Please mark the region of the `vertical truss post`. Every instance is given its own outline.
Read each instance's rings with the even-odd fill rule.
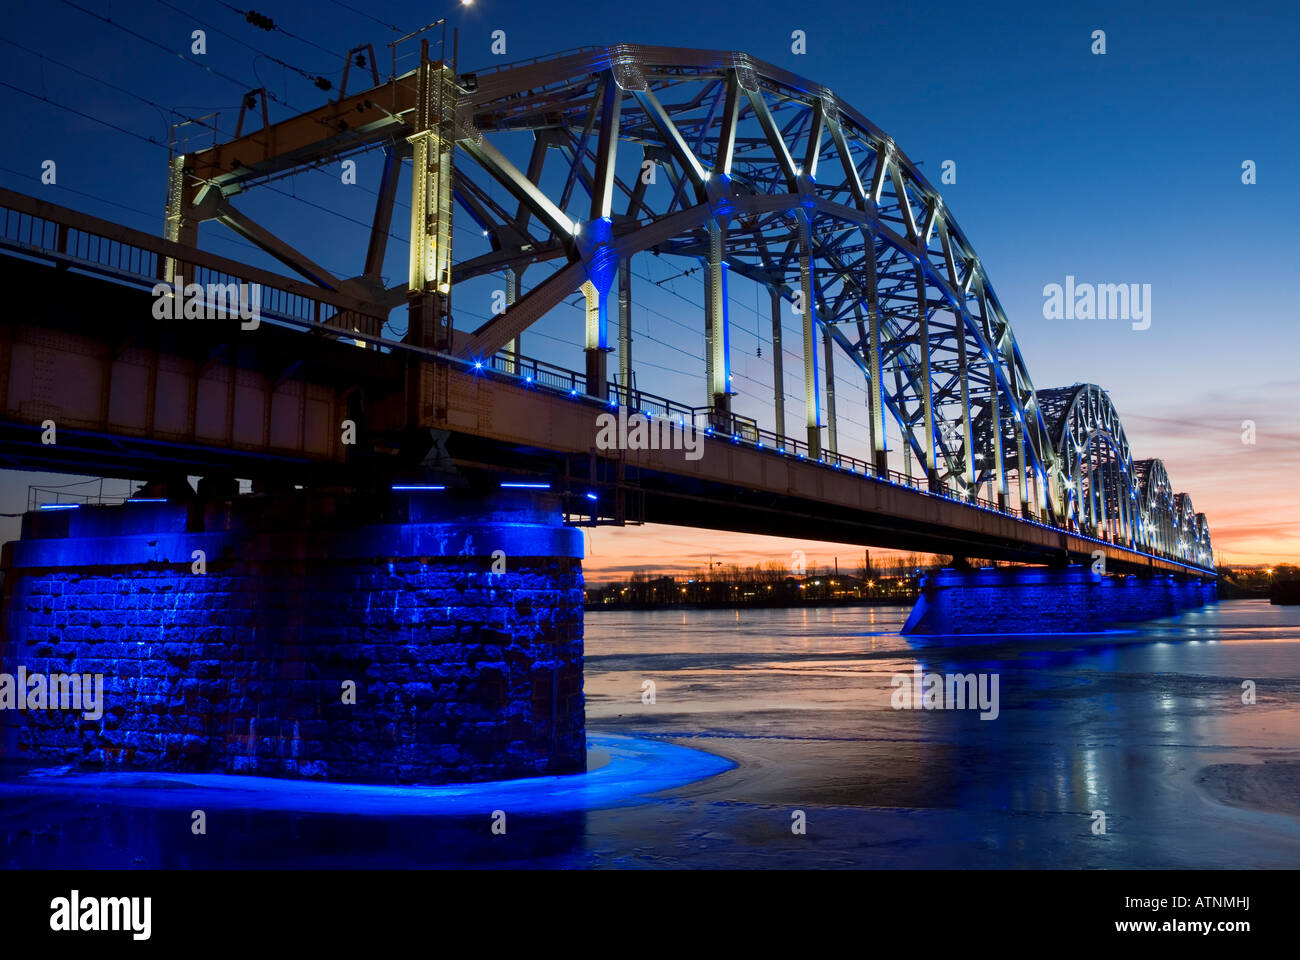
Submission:
[[[591,193],[590,217],[581,227],[579,245],[588,278],[582,287],[586,300],[586,373],[588,394],[604,401],[608,395],[608,299],[611,286],[621,267],[621,258],[613,246],[612,203],[615,181],[615,166],[621,105],[623,92],[611,74],[601,84],[599,117],[600,125],[594,171],[590,187]],[[576,157],[569,175],[574,176],[581,164]]]
[[[1001,416],[1000,390],[998,385],[996,361],[991,356],[988,360],[988,374],[990,385],[990,413],[992,452],[994,464],[994,483],[999,510],[1006,510],[1008,502],[1008,496]]]
[[[505,294],[507,311],[517,301],[520,275],[516,268],[507,268],[505,272]],[[508,365],[509,372],[519,376],[522,371],[522,365],[519,360],[522,350],[522,333],[508,341],[507,351],[513,356]]]
[[[199,221],[189,214],[194,198],[194,189],[185,172],[186,155],[180,154],[171,157],[169,163],[164,237],[171,241],[191,246],[197,246]],[[162,278],[169,283],[175,281],[179,266],[173,258],[167,257],[162,265]]]
[[[888,461],[881,372],[880,316],[879,312],[877,270],[874,232],[865,232],[868,254],[866,258],[868,304],[868,347],[869,407],[872,449],[872,462],[877,476],[888,477]]]
[[[811,225],[806,214],[801,212],[798,217],[800,241],[800,264],[803,336],[805,403],[807,423],[807,440],[810,458],[821,458],[819,380],[817,366],[815,328],[815,287],[812,260]]]
[[[928,487],[933,490],[939,485],[936,458],[935,431],[931,366],[931,345],[928,320],[928,306],[923,269],[918,261],[915,267],[919,346],[920,350],[924,430],[926,441],[925,449],[926,461],[924,465]]]
[[[1102,445],[1101,452],[1103,457],[1100,475],[1100,497],[1102,521],[1102,535],[1109,540],[1114,536],[1109,512],[1108,491],[1110,484],[1107,477],[1110,461],[1109,456],[1110,450],[1108,446]]]
[[[1126,473],[1121,470],[1121,463],[1117,460],[1116,469],[1116,490],[1118,517],[1118,526],[1122,544],[1128,545],[1130,541],[1130,514],[1128,508],[1127,485],[1125,481]]]
[[[1075,505],[1075,522],[1079,533],[1085,532],[1086,526],[1085,507],[1083,497],[1083,463],[1076,455],[1075,478],[1074,483]]]
[[[1086,448],[1087,460],[1087,491],[1086,514],[1086,525],[1084,529],[1089,536],[1094,535],[1096,527],[1095,493],[1096,487],[1092,441],[1090,437]]]
[[[975,449],[971,423],[968,356],[965,328],[959,326],[958,339],[958,361],[959,369],[961,410],[964,444],[963,481],[967,498],[972,500],[976,499],[977,492],[975,487],[973,458]],[[960,325],[961,319],[959,315],[958,320]]]
[[[785,419],[781,306],[782,298],[777,287],[769,286],[771,313],[773,386],[775,429],[778,445],[785,444]]]
[[[714,412],[714,428],[731,432],[730,399],[729,310],[727,283],[728,266],[725,260],[724,250],[726,229],[720,218],[714,218],[708,223],[709,249],[707,265],[706,320],[708,328],[706,337],[709,360],[706,371],[709,379],[709,402]]]
[[[1018,486],[1021,513],[1023,517],[1028,518],[1031,514],[1027,473],[1028,467],[1025,456],[1024,425],[1022,419],[1016,416],[1013,420],[1013,427],[1016,441]]]
[[[634,407],[638,406],[632,395],[632,379],[633,375],[632,358],[631,290],[630,256],[620,257],[618,269],[618,305],[619,309],[618,328],[619,381],[629,399],[628,404]]]
[[[420,61],[417,71],[417,98],[411,121],[414,131],[407,139],[412,146],[412,216],[410,236],[410,273],[408,289],[410,320],[407,342],[440,350],[454,350],[452,325],[450,317],[453,159],[455,143],[455,112],[458,95],[453,68],[442,62],[431,62],[428,57],[428,40],[422,40]]]
[[[588,280],[582,284],[581,290],[585,298],[586,331],[585,346],[587,394],[604,401],[608,395],[607,357],[608,353],[607,294],[600,291],[592,281]]]
[[[837,442],[836,402],[833,360],[833,341],[829,328],[823,328],[823,355],[825,371],[826,415],[828,433],[827,444],[827,452],[833,460],[836,456],[838,447]]]

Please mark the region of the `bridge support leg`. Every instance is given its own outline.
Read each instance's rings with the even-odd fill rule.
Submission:
[[[607,344],[607,299],[591,281],[586,281],[581,288],[586,300],[586,391],[589,395],[605,401],[608,391],[607,359],[609,350]]]
[[[821,457],[819,381],[817,366],[817,357],[815,299],[816,292],[812,260],[811,226],[806,216],[802,212],[799,216],[801,244],[800,264],[801,278],[800,298],[802,311],[805,400],[807,423],[807,440],[810,457],[816,459]]]
[[[725,224],[714,218],[708,225],[709,253],[706,265],[706,316],[707,332],[706,339],[709,404],[713,411],[713,425],[716,430],[732,432],[729,339],[729,312],[727,275],[728,266],[725,260]]]
[[[455,137],[455,106],[459,92],[451,66],[429,61],[427,41],[423,43],[417,75],[417,104],[411,122],[415,132],[407,138],[412,148],[412,190],[408,300],[409,328],[406,341],[420,346],[449,351],[454,349],[454,332],[450,316],[454,157]]]
[[[620,258],[618,269],[618,344],[619,382],[627,398],[627,405],[635,409],[639,405],[632,391],[633,385],[631,302],[631,281],[630,256]]]
[[[785,419],[783,361],[783,346],[781,312],[782,299],[777,287],[769,287],[771,311],[774,418],[775,422],[774,429],[779,446],[783,445],[785,440]]]
[[[561,525],[558,499],[495,489],[481,495],[448,491],[370,495],[296,494],[176,503],[139,503],[26,514],[22,539],[5,545],[0,671],[13,675],[88,674],[103,679],[98,715],[48,709],[0,710],[0,754],[91,767],[213,772],[383,783],[479,781],[585,770],[582,620],[581,534]]]
[[[836,402],[833,357],[833,340],[829,329],[823,329],[823,359],[825,371],[825,376],[827,435],[827,452],[832,459],[836,456],[838,445],[836,411]]]
[[[513,306],[517,299],[521,272],[509,267],[505,272],[505,278],[506,286],[505,291],[506,305],[507,309]],[[522,333],[509,340],[506,350],[515,357],[510,364],[509,372],[517,376],[523,375],[519,358],[522,353]]]
[[[947,569],[923,577],[920,595],[902,632],[915,635],[995,636],[1099,632],[1118,622],[1133,622],[1169,616],[1216,600],[1216,586],[1213,580],[1180,580],[1171,575],[1121,576],[1098,576],[1087,566],[1072,566],[1059,569],[1029,568],[992,568],[970,571]]]

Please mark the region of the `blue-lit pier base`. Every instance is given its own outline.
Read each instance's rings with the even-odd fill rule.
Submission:
[[[586,763],[583,693],[581,533],[561,525],[558,503],[547,494],[493,489],[483,494],[437,490],[372,495],[300,493],[236,497],[216,502],[142,503],[33,512],[25,515],[22,538],[4,546],[0,659],[4,672],[104,674],[104,706],[100,719],[85,719],[80,711],[0,710],[0,756],[102,769],[235,773],[373,783],[465,782],[580,772]],[[202,551],[205,569],[196,570],[195,551]]]
[[[1163,575],[1102,576],[1093,572],[1091,567],[1073,566],[1062,569],[1025,567],[993,568],[965,571],[948,568],[922,577],[921,593],[903,629],[903,634],[953,636],[1002,636],[1024,634],[1101,632],[1116,623],[1148,620],[1175,615],[1180,611],[1216,601],[1216,581]]]

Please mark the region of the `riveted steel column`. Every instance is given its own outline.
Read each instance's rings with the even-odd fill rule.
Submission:
[[[412,208],[408,294],[410,325],[407,340],[417,345],[446,350],[454,349],[449,307],[451,284],[452,195],[455,111],[458,94],[452,67],[428,60],[428,43],[424,40],[417,72],[417,98],[410,122],[415,132],[407,138],[412,146]]]
[[[827,440],[827,453],[832,460],[836,457],[838,447],[837,438],[836,406],[833,355],[833,342],[829,328],[823,328],[823,357],[825,370],[826,396],[826,415],[828,435]]]
[[[974,480],[974,444],[970,413],[969,374],[967,353],[966,332],[958,315],[958,357],[962,424],[965,447],[963,475],[966,497],[971,500],[976,499],[977,495]]]
[[[931,348],[928,319],[928,307],[923,270],[919,263],[915,267],[915,277],[920,348],[923,412],[926,462],[924,466],[928,488],[935,489],[938,483],[934,429],[933,399],[931,369]]]
[[[620,257],[618,269],[618,299],[619,381],[627,397],[627,405],[634,407],[638,406],[632,395],[632,361],[631,284],[630,257]]]
[[[714,410],[713,424],[716,429],[731,431],[730,402],[729,330],[727,279],[728,267],[724,257],[725,227],[719,219],[713,219],[708,223],[709,249],[706,274],[706,320],[707,326],[706,345],[709,361],[706,365],[709,404]]]
[[[885,424],[881,375],[881,323],[878,304],[878,283],[874,233],[867,232],[868,252],[865,263],[867,269],[868,317],[868,383],[871,424],[872,462],[877,476],[888,476],[887,436]]]
[[[804,363],[805,398],[808,449],[810,457],[817,458],[821,456],[819,380],[817,366],[815,327],[815,297],[812,258],[811,229],[807,216],[801,213],[798,218],[800,239],[800,260]]]
[[[589,279],[580,287],[585,299],[585,329],[586,393],[603,401],[607,399],[608,390],[607,367],[607,312],[606,299]]]
[[[1028,466],[1025,455],[1024,428],[1023,421],[1019,415],[1014,418],[1014,429],[1017,455],[1018,473],[1018,488],[1020,503],[1021,515],[1027,518],[1031,516],[1028,488]]]
[[[783,369],[783,351],[781,309],[782,298],[777,287],[769,287],[771,311],[772,343],[772,355],[775,429],[778,444],[783,444],[785,440],[785,405]]]
[[[197,247],[199,220],[189,214],[194,198],[194,187],[185,175],[186,156],[182,154],[171,158],[168,172],[167,201],[164,230],[166,240]],[[163,263],[162,278],[169,283],[175,282],[179,264],[169,256]]]
[[[519,276],[515,269],[507,268],[505,275],[506,288],[505,289],[507,310],[516,303],[518,293]],[[507,351],[514,356],[508,367],[510,372],[519,375],[522,367],[518,359],[522,351],[522,333],[510,340],[507,346]]]

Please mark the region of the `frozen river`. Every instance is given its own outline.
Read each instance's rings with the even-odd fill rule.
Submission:
[[[8,776],[0,786],[4,866],[238,867],[316,866],[405,867],[476,865],[587,867],[1300,867],[1300,609],[1237,600],[1103,636],[1016,637],[1012,643],[941,647],[898,635],[906,608],[871,607],[725,611],[592,612],[587,615],[586,696],[592,772],[585,777],[454,788],[369,788],[176,774]],[[932,673],[941,679],[936,696],[947,702],[945,677],[970,677],[996,696],[996,709],[897,709]],[[208,810],[208,835],[190,835],[190,812]],[[500,808],[509,819],[505,834],[491,833],[489,815]]]

